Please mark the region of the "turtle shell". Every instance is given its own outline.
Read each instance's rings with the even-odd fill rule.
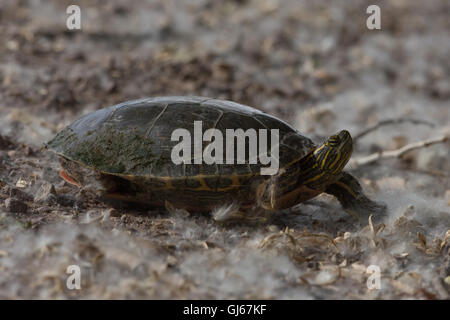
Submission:
[[[226,129],[263,129],[268,129],[268,138],[270,138],[270,129],[279,129],[279,168],[303,157],[315,148],[315,144],[288,124],[281,120],[253,108],[232,102],[202,97],[158,97],[129,101],[84,115],[61,131],[47,144],[48,148],[65,158],[108,175],[113,175],[136,181],[154,181],[147,185],[148,189],[155,189],[157,179],[165,182],[161,189],[192,190],[197,197],[202,192],[220,193],[230,189],[246,192],[245,187],[251,185],[255,179],[267,179],[271,176],[260,177],[260,168],[269,166],[260,163],[254,164],[218,164],[174,164],[171,158],[172,148],[180,142],[171,140],[172,132],[179,128],[187,129],[191,133],[192,149],[194,151],[194,121],[202,121],[202,133],[211,128],[219,129],[225,138]],[[202,149],[210,142],[203,142]]]

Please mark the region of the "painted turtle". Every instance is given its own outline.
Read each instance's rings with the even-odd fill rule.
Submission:
[[[201,97],[159,97],[130,101],[96,111],[85,115],[60,131],[46,146],[59,155],[62,168],[61,176],[69,182],[79,186],[92,186],[108,197],[165,207],[167,200],[175,207],[195,211],[209,211],[220,206],[232,203],[237,204],[242,213],[253,207],[271,211],[287,208],[312,198],[323,192],[335,195],[346,210],[355,213],[384,211],[385,206],[368,199],[364,194],[359,182],[351,175],[343,170],[352,153],[352,139],[348,131],[343,130],[318,145],[281,120],[253,108],[232,102]],[[234,163],[216,161],[212,164],[187,162],[175,164],[172,157],[173,149],[180,141],[172,141],[174,130],[183,128],[195,136],[195,121],[201,121],[203,129],[216,129],[224,133],[229,129],[278,130],[279,161],[277,174],[261,175],[261,169],[268,166],[247,160],[242,164],[234,154]],[[201,141],[201,147],[207,145],[206,141]],[[247,139],[244,147],[250,147]]]

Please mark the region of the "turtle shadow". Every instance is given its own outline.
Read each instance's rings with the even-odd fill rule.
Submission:
[[[317,200],[310,200],[294,207],[276,212],[271,219],[270,224],[274,225],[281,229],[290,228],[288,229],[303,230],[307,230],[311,232],[326,232],[332,234],[337,234],[340,232],[355,232],[367,225],[367,219],[357,218],[345,212],[342,208]]]
[[[239,219],[232,219],[220,222],[215,221],[211,213],[203,212],[188,212],[185,210],[176,210],[176,212],[147,203],[136,202],[102,196],[97,199],[121,212],[135,216],[164,216],[169,217],[174,216],[178,216],[195,221],[200,224],[213,224],[228,230],[236,229],[252,231],[261,230],[271,226],[275,226],[281,230],[288,228],[298,230],[307,230],[313,232],[325,232],[333,234],[346,231],[353,232],[361,229],[367,224],[367,220],[358,219],[348,214],[337,205],[332,205],[322,201],[314,200],[310,200],[291,208],[278,211],[264,216],[243,218]]]

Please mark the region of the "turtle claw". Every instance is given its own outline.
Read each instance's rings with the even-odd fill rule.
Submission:
[[[367,222],[368,218],[372,215],[372,220],[374,223],[378,223],[382,221],[386,217],[387,211],[387,205],[384,203],[379,203],[371,200],[364,196],[357,200],[343,209],[353,217],[363,223]]]

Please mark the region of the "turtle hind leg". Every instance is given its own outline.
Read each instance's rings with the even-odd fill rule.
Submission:
[[[386,214],[387,208],[386,204],[376,202],[370,199],[365,195],[361,186],[357,179],[348,173],[342,172],[341,178],[336,182],[328,186],[325,192],[336,197],[341,204],[345,211],[354,216],[361,218],[366,218],[372,214],[374,219],[378,220]]]
[[[156,206],[150,202],[151,196],[144,197],[138,193],[138,187],[131,181],[118,176],[101,173],[97,175],[98,185],[98,191],[100,199],[111,204],[112,206],[123,209],[136,209],[142,211],[147,211],[152,209],[156,209]]]

